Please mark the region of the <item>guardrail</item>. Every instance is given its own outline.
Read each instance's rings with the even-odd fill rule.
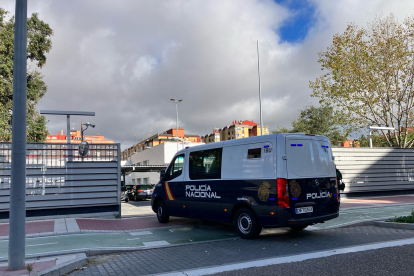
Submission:
[[[118,213],[120,209],[120,144],[91,144],[88,155],[81,157],[78,153],[78,144],[56,144],[28,143],[26,151],[26,196],[27,216],[58,215],[77,213],[110,212]],[[7,218],[9,209],[11,178],[11,143],[0,143],[0,218]]]
[[[414,190],[414,149],[378,148],[332,148],[335,159],[335,163],[343,176],[343,181],[347,184],[344,193],[372,192],[383,191]]]

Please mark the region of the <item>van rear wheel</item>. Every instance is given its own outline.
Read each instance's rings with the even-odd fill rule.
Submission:
[[[157,210],[156,208],[157,214],[157,218],[160,223],[167,223],[169,220],[169,216],[170,218],[166,205],[163,200],[159,200],[157,203]]]
[[[309,226],[307,225],[290,225],[292,226],[288,226],[294,231],[301,231],[305,229],[305,228]]]
[[[260,233],[262,229],[254,213],[250,209],[246,208],[240,208],[236,213],[234,219],[234,224],[238,233],[241,238],[245,239],[249,239],[256,238]]]

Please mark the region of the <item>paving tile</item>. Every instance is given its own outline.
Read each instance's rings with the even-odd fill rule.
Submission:
[[[312,252],[363,244],[387,241],[414,237],[414,230],[407,230],[369,226],[361,226],[357,227],[352,227],[319,231],[314,231],[292,232],[280,234],[264,235],[255,240],[249,240],[235,239],[217,242],[201,243],[175,247],[160,248],[133,252],[123,253],[107,262],[119,275],[127,275],[125,271],[133,271],[134,274],[129,273],[129,275],[145,275],[156,273],[161,273],[239,262],[290,255],[300,254],[308,252]],[[87,276],[82,270],[70,274],[72,276]],[[146,266],[136,269],[138,263],[144,263]]]

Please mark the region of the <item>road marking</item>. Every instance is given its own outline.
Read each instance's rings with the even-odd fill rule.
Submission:
[[[40,244],[30,245],[26,245],[26,247],[40,246],[47,245],[56,244],[59,242],[53,242],[55,243],[50,243]]]
[[[132,239],[126,239],[129,240],[137,240],[141,238],[134,238]]]
[[[142,235],[148,235],[153,234],[152,232],[148,231],[140,231],[138,232],[129,232],[129,234],[133,236]]]
[[[298,262],[306,260],[320,258],[349,253],[353,253],[377,249],[384,248],[407,245],[414,244],[414,238],[406,239],[365,245],[342,248],[325,251],[310,253],[303,254],[292,256],[273,258],[255,261],[245,262],[228,265],[224,265],[205,268],[196,269],[179,272],[175,272],[163,274],[165,276],[179,276],[183,275],[192,276],[198,276],[218,273],[222,272],[231,271],[249,268],[254,267],[261,267],[279,264],[288,263]]]
[[[160,241],[156,241],[148,242],[143,242],[144,246],[158,246],[165,245],[169,245],[171,244],[167,242],[164,240]]]

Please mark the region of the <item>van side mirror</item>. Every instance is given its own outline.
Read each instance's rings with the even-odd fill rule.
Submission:
[[[162,170],[160,173],[160,180],[164,178],[165,176],[165,170]]]

